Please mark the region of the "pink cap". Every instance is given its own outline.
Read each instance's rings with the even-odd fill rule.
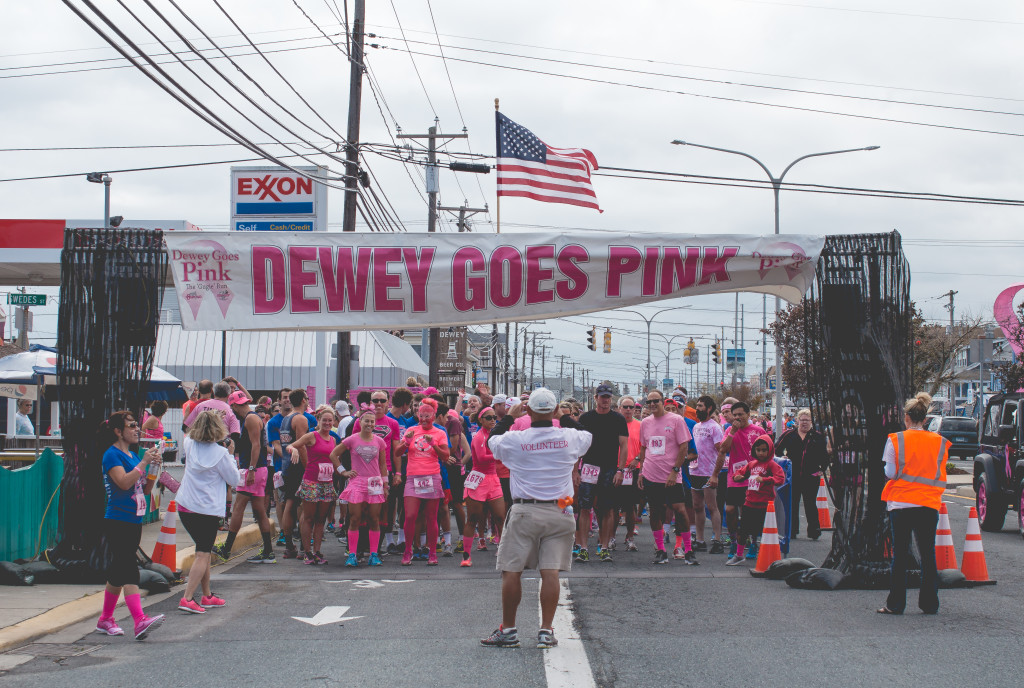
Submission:
[[[242,404],[247,404],[251,402],[251,400],[245,392],[239,390],[232,393],[228,398],[227,403],[231,405]]]

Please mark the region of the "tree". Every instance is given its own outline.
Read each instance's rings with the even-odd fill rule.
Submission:
[[[997,378],[1001,381],[1004,389],[1008,391],[1015,391],[1024,389],[1024,363],[1019,355],[1015,355],[1012,361],[996,363],[992,366]],[[1017,351],[1024,349],[1024,328],[1021,324],[1024,320],[1024,303],[1017,310],[1017,324],[1008,331],[1006,327],[1002,327],[1004,335],[1007,339],[1009,344]]]

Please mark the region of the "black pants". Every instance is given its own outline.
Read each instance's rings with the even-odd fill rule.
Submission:
[[[893,557],[890,592],[885,605],[894,612],[904,612],[906,604],[907,571],[911,533],[916,540],[922,567],[922,575],[918,605],[921,610],[927,613],[936,613],[939,608],[935,546],[935,541],[938,518],[938,511],[927,507],[915,507],[888,511],[893,537]]]
[[[739,542],[745,544],[749,537],[752,544],[762,535],[767,512],[767,505],[763,506],[751,506],[745,504],[742,508],[740,525]]]
[[[816,538],[820,536],[821,532],[816,500],[820,481],[818,477],[812,475],[794,479],[792,487],[791,534],[795,537],[799,532],[799,507],[802,499],[807,524],[806,529],[807,537]]]

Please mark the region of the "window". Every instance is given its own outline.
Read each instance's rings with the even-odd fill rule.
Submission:
[[[977,422],[971,418],[947,418],[941,420],[941,428],[947,431],[976,433],[977,429]],[[936,430],[939,428],[932,428]]]
[[[1017,402],[1013,401],[1007,401],[1003,407],[1001,425],[1016,425],[1017,408],[1018,410]]]
[[[985,420],[984,430],[983,433],[989,442],[993,443],[998,435],[998,428],[1001,410],[1000,404],[993,404],[988,410]]]

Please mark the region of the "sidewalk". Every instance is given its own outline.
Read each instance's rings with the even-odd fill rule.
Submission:
[[[31,586],[0,586],[0,652],[31,642],[36,639],[98,615],[102,607],[104,584],[47,584]],[[194,544],[178,520],[176,527],[175,543],[177,551],[177,567],[186,575],[195,557]],[[233,547],[233,554],[237,556],[261,542],[261,535],[249,512],[244,519]],[[161,519],[143,527],[140,547],[147,554],[152,554],[167,507],[174,494],[166,491],[160,506]],[[227,536],[222,532],[218,537],[218,543]],[[276,534],[276,523],[271,518],[272,526]],[[118,607],[123,609],[123,597]]]

